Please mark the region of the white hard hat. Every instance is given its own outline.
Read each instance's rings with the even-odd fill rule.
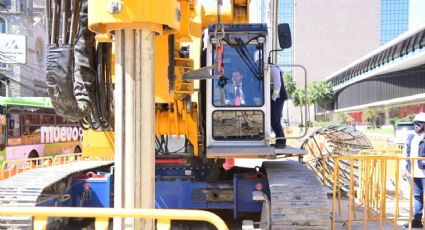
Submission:
[[[425,122],[425,113],[423,112],[419,113],[418,113],[413,120],[414,121],[418,121]]]

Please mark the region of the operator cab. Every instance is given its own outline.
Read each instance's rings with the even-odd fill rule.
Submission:
[[[263,63],[268,50],[267,24],[223,24],[224,33],[218,34],[215,25],[210,25],[208,31],[207,66],[216,65],[212,75],[221,77],[207,81],[207,99],[206,104],[207,122],[207,157],[274,157],[276,153],[274,147],[270,146],[272,133],[270,122],[270,77],[269,68]],[[219,66],[221,62],[221,72]]]

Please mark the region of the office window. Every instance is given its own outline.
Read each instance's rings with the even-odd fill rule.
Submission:
[[[402,33],[406,32],[408,28],[408,10],[409,6],[408,4],[408,0],[381,0],[381,17],[380,21],[381,29],[381,44],[384,44],[393,39]]]

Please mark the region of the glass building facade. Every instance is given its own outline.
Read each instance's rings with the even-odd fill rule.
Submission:
[[[406,32],[408,29],[409,5],[409,0],[381,0],[381,10],[380,14],[381,16],[380,20],[381,32],[380,41],[382,45],[393,39],[402,33]]]
[[[278,0],[278,23],[288,23],[290,26],[291,31],[291,35],[294,36],[294,0]],[[282,65],[292,65],[293,63],[294,54],[293,47],[290,48],[285,50],[281,52],[278,52],[278,57],[277,64]],[[290,67],[281,67],[281,69],[285,72],[292,72],[292,68]],[[294,39],[292,36],[292,41],[294,41]]]
[[[408,30],[409,14],[409,0],[380,0],[380,41],[381,45],[386,43],[391,40]],[[295,0],[278,0],[278,23],[289,23],[293,36],[294,34],[294,4]],[[294,52],[292,47],[282,52],[278,52],[278,57],[277,64],[293,64]],[[291,71],[291,68],[281,67],[285,71]]]

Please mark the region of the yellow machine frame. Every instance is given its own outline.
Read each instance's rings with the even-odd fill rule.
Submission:
[[[201,39],[202,31],[210,24],[218,24],[217,1],[211,1],[203,2],[203,5],[199,5],[196,0],[183,0],[135,1],[131,0],[113,1],[94,0],[89,2],[89,28],[98,33],[96,38],[100,42],[112,41],[111,31],[124,28],[132,29],[141,28],[154,31],[158,34],[155,40],[155,57],[156,64],[155,75],[156,135],[184,135],[194,145],[194,156],[198,156],[200,143],[198,135],[198,109],[196,104],[197,96],[194,96],[195,90],[199,84],[194,80],[189,81],[183,80],[183,73],[200,68]],[[90,156],[114,156],[114,136],[112,131],[105,132],[85,131],[84,139],[83,154]],[[247,23],[249,16],[249,0],[224,0],[221,8],[220,23]],[[175,49],[174,88],[169,85],[168,67],[169,53],[169,43],[168,39],[171,34],[175,35],[174,44]],[[178,51],[182,46],[188,46],[191,52],[189,58],[179,57]],[[99,8],[108,9],[108,11],[98,11]]]

